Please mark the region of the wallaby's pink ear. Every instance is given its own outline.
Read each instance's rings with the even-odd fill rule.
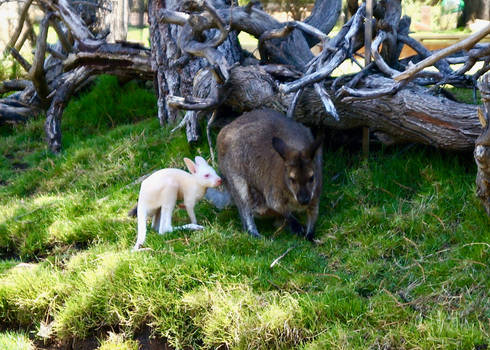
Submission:
[[[196,156],[195,158],[195,162],[197,166],[198,167],[202,165],[207,165],[207,164],[206,160],[202,157],[200,156]]]
[[[196,165],[192,160],[188,158],[184,158],[184,161],[190,173],[192,174],[196,173]]]

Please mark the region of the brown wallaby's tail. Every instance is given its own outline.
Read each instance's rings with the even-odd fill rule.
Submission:
[[[136,217],[137,215],[137,205],[129,211],[128,214],[129,217]]]

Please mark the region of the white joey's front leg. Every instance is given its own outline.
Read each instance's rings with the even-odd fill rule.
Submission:
[[[197,223],[197,221],[194,210],[195,202],[195,200],[193,199],[185,199],[184,202],[186,209],[187,212],[190,219],[191,223],[196,225]]]

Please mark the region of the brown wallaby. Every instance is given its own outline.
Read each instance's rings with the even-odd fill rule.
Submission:
[[[322,137],[318,137],[314,140],[310,130],[304,126],[271,109],[261,109],[245,113],[223,128],[218,135],[217,142],[219,165],[226,186],[238,208],[244,229],[254,236],[260,237],[253,218],[254,214],[261,215],[272,213],[280,214],[287,219],[292,231],[298,234],[305,234],[306,238],[313,239],[315,225],[318,215],[319,200],[322,183],[321,149]],[[307,211],[306,231],[295,218],[293,212]]]

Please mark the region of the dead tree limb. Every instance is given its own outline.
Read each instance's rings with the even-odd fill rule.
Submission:
[[[416,73],[427,67],[431,66],[441,59],[446,57],[451,54],[463,49],[467,49],[474,46],[475,44],[487,35],[490,34],[490,23],[488,26],[475,33],[471,35],[467,38],[440,51],[430,56],[408,69],[394,77],[394,81],[399,81],[410,78]]]
[[[452,71],[448,63],[454,57],[436,56],[409,38],[409,18],[400,18],[400,0],[385,0],[379,3],[375,15],[377,23],[373,27],[376,52],[382,47],[374,63],[355,75],[331,77],[333,71],[345,60],[354,58],[354,54],[364,45],[363,26],[365,7],[361,6],[339,33],[327,42],[327,36],[340,11],[341,0],[317,0],[312,15],[304,22],[279,22],[252,3],[248,6],[230,6],[229,1],[211,0],[163,1],[149,0],[151,54],[142,48],[106,43],[102,32],[94,32],[67,0],[37,0],[46,13],[53,12],[50,23],[57,33],[61,43],[50,48],[39,36],[37,46],[51,53],[45,60],[35,59],[32,67],[25,65],[32,72],[44,71],[47,90],[43,91],[39,78],[7,101],[1,100],[4,105],[14,107],[18,101],[24,109],[26,101],[40,101],[44,95],[49,117],[46,128],[53,151],[59,150],[61,137],[58,125],[62,110],[70,97],[77,89],[77,79],[71,77],[81,71],[90,76],[106,73],[149,80],[154,78],[158,95],[158,115],[161,124],[176,122],[181,118],[178,109],[188,109],[184,120],[190,140],[198,139],[198,120],[213,113],[219,126],[221,115],[234,116],[251,109],[267,106],[283,111],[306,124],[343,129],[368,126],[376,133],[393,142],[419,142],[449,149],[466,150],[472,148],[478,133],[477,121],[474,107],[448,100],[421,86],[449,84],[471,86],[475,78],[487,71],[489,58],[486,46],[474,46],[477,40],[459,46],[458,58],[465,66],[458,71]],[[399,60],[400,49],[406,43],[414,47],[419,54],[433,60],[439,72],[427,72],[422,68],[401,83],[392,79],[410,64]],[[262,66],[241,49],[236,34],[243,30],[259,39]],[[473,76],[464,73],[477,61],[484,61],[483,67]],[[322,40],[322,51],[315,57],[310,47]],[[339,122],[331,117],[339,115]]]
[[[27,72],[29,72],[32,66],[31,65],[15,48],[11,47],[9,49],[10,53],[15,59],[24,69]]]
[[[42,105],[46,105],[48,102],[47,97],[49,94],[49,90],[48,85],[46,79],[46,74],[44,69],[45,57],[47,46],[47,37],[49,22],[52,13],[47,13],[41,22],[37,42],[33,64],[29,72],[29,76],[32,81],[35,88],[38,96],[41,100]]]
[[[8,49],[11,48],[15,47],[15,45],[21,33],[28,14],[29,9],[33,1],[34,0],[28,0],[24,5],[20,14],[17,26],[9,41],[6,46],[6,48],[4,52],[5,57],[8,53]]]
[[[313,84],[322,80],[329,76],[349,55],[353,50],[353,39],[360,29],[362,20],[365,14],[365,6],[363,3],[350,22],[343,26],[348,29],[345,35],[342,30],[331,42],[331,46],[337,48],[336,52],[322,63],[320,67],[316,71],[290,83],[281,84],[279,88],[282,93],[286,94],[295,91],[308,85]],[[327,54],[323,54],[326,50],[321,53],[328,58]]]
[[[18,41],[18,33],[27,25],[27,32],[31,36],[32,29],[28,20],[27,9],[33,1],[26,3],[15,34],[10,43],[9,51],[28,73],[29,82],[23,81],[5,82],[0,85],[0,91],[4,92],[17,90],[19,91],[0,100],[0,123],[14,123],[25,120],[43,110],[46,111],[46,137],[51,151],[58,152],[61,148],[61,131],[60,127],[61,116],[66,105],[74,93],[87,82],[89,76],[106,73],[126,78],[153,79],[154,73],[151,66],[149,50],[139,46],[121,43],[111,44],[106,43],[103,35],[92,33],[78,12],[72,7],[68,0],[37,0],[37,4],[45,13],[44,19],[41,21],[32,65],[24,59],[12,45],[19,48],[23,46]],[[53,27],[58,35],[59,43],[54,45],[47,45],[47,34],[49,26]]]
[[[84,67],[78,67],[68,73],[65,73],[62,78],[62,82],[56,91],[50,106],[47,112],[45,124],[45,129],[47,141],[51,151],[56,153],[61,150],[61,116],[71,96],[77,87],[87,79],[90,75],[94,73],[91,69]]]
[[[12,91],[20,91],[32,86],[32,84],[29,80],[21,79],[19,80],[11,80],[0,82],[0,94],[1,94]]]

